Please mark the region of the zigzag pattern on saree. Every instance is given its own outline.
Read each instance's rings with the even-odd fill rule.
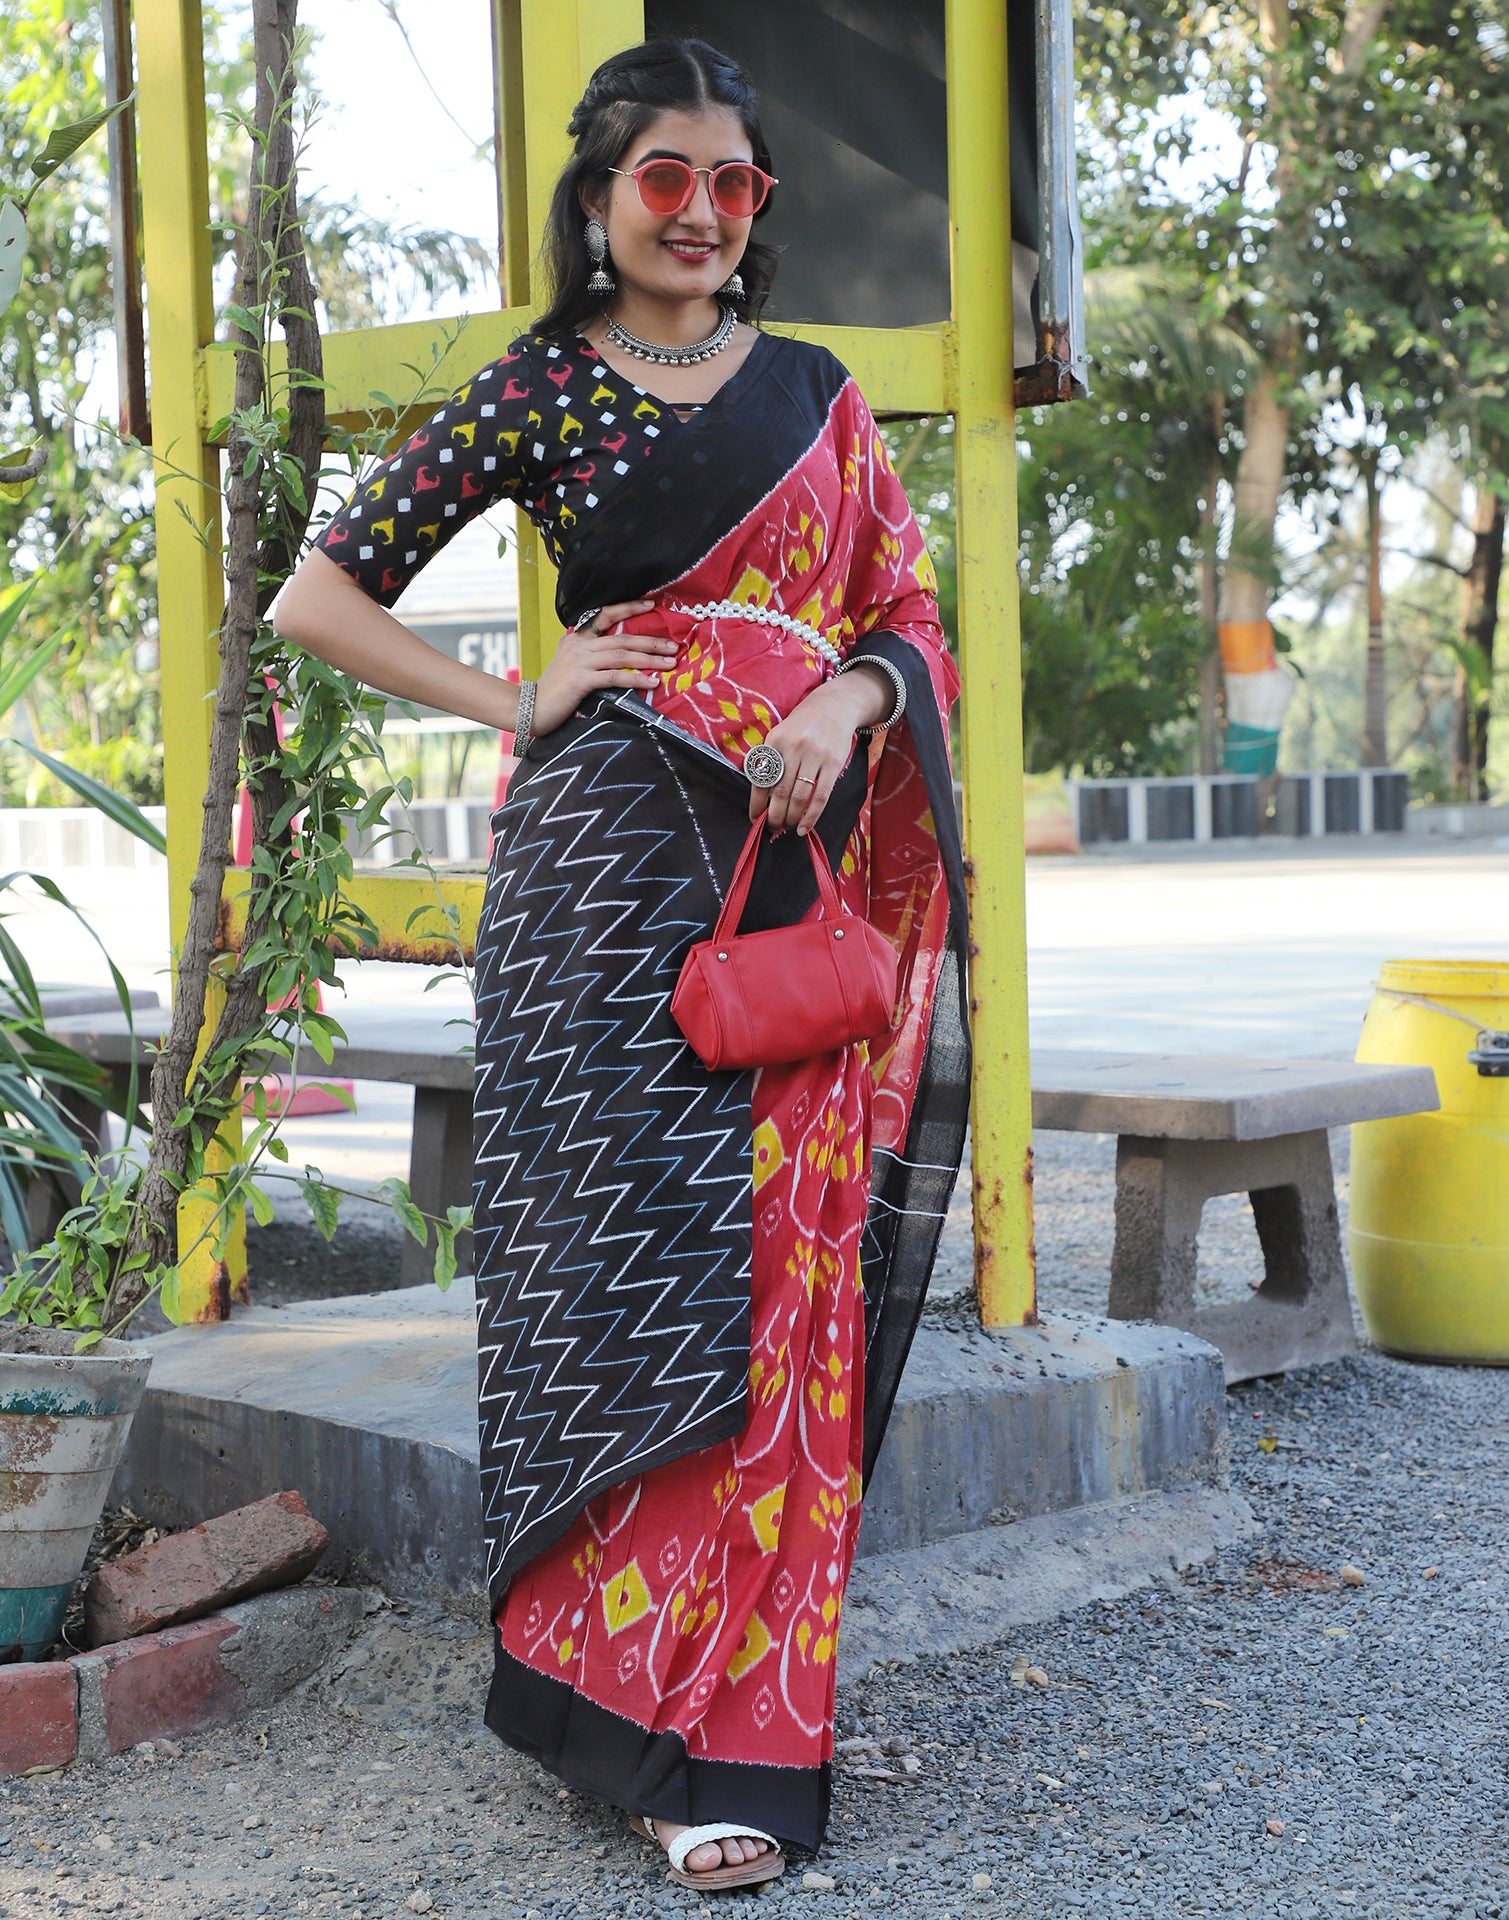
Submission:
[[[594,1493],[742,1422],[748,1372],[751,1126],[748,1076],[707,1073],[669,1016],[669,995],[686,948],[716,911],[713,883],[686,854],[695,823],[665,773],[664,751],[637,729],[601,722],[517,785],[503,816],[478,944],[475,1148],[482,1494],[490,1589],[556,1537]]]

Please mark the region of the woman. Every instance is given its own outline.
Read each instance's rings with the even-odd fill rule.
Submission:
[[[576,147],[555,192],[545,250],[555,296],[532,332],[465,384],[332,520],[279,603],[280,631],[377,687],[514,733],[522,758],[500,813],[477,946],[476,1224],[484,1520],[497,1649],[487,1724],[574,1787],[627,1810],[691,1886],[747,1885],[783,1870],[782,1844],[816,1848],[827,1824],[838,1620],[869,1474],[914,1326],[961,1151],[969,1068],[962,998],[963,898],[943,719],[956,690],[925,547],[855,383],[827,352],[756,331],[775,256],[751,237],[774,183],[750,81],[734,63],[696,40],[631,48],[597,70],[570,124]],[[901,962],[895,1024],[885,1039],[753,1073],[704,1069],[670,1016],[669,997],[689,944],[708,935],[751,821],[768,824],[743,929],[791,923],[816,910],[809,832],[829,850],[846,906],[883,930]],[[464,520],[505,496],[524,506],[558,563],[562,641],[536,687],[516,688],[434,653],[383,610]]]

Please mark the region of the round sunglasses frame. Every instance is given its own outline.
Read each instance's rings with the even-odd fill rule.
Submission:
[[[713,208],[727,218],[752,218],[765,205],[770,191],[779,181],[751,162],[728,161],[713,167],[693,167],[688,163],[669,155],[645,161],[634,170],[608,169],[611,174],[634,180],[642,204],[657,217],[674,217],[684,211],[694,197],[697,175],[707,174],[709,195]],[[721,204],[717,195],[716,183],[719,175],[730,169],[738,169],[753,175],[756,181],[764,183],[763,192],[748,214],[739,213]],[[642,175],[655,168],[685,169],[687,183],[684,196],[675,207],[653,207],[646,197]]]

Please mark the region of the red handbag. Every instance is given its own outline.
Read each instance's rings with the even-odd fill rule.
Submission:
[[[843,909],[827,855],[815,832],[806,835],[822,904],[822,918],[745,935],[736,934],[748,894],[765,822],[754,824],[738,861],[713,936],[690,947],[672,997],[671,1012],[695,1052],[709,1069],[739,1069],[775,1065],[824,1053],[889,1032],[893,1021],[898,965],[896,951],[872,925]]]

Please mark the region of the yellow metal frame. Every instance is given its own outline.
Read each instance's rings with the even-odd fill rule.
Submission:
[[[986,1326],[1017,1325],[1035,1318],[1023,852],[1005,20],[998,0],[946,0],[953,318],[944,325],[903,329],[781,328],[831,347],[854,374],[877,415],[899,417],[952,412],[956,421],[959,610],[966,843],[969,861],[974,1034],[973,1153],[978,1292]],[[200,0],[137,0],[138,112],[154,136],[142,146],[143,226],[149,299],[171,913],[175,949],[182,932],[197,855],[222,590],[218,535],[219,456],[209,429],[230,410],[230,357],[213,352]],[[446,350],[436,381],[452,386],[517,336],[539,291],[530,278],[554,182],[569,151],[564,127],[591,71],[611,52],[644,36],[642,0],[491,0],[502,145],[499,173],[504,307],[457,324],[422,322],[327,338],[324,352],[334,420],[366,420],[374,391],[403,391],[410,367]],[[415,908],[434,904],[434,884],[419,875],[363,877],[358,890],[390,950],[433,961],[440,951],[407,929]],[[556,633],[553,574],[532,531],[520,521],[520,631],[526,673],[542,668]],[[481,878],[447,880],[444,894],[460,910],[465,944],[475,935]],[[204,1316],[216,1311],[212,1275],[202,1275],[190,1303]]]

